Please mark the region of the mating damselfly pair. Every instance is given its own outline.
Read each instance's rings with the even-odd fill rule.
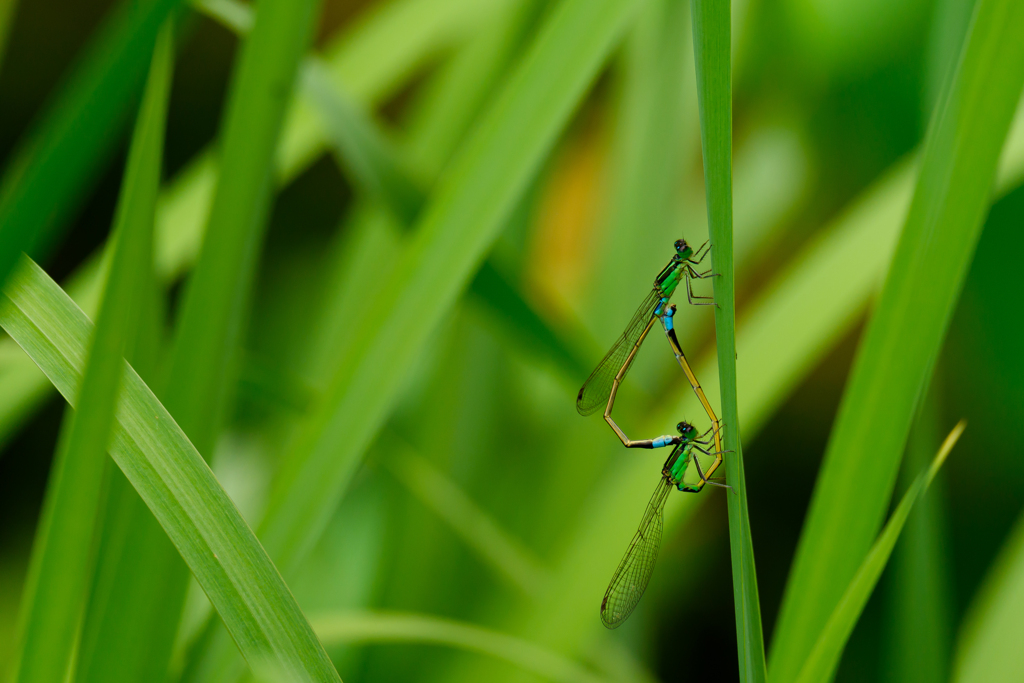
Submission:
[[[661,543],[664,506],[672,486],[681,491],[698,492],[707,484],[722,485],[710,479],[722,463],[721,425],[680,347],[674,326],[675,305],[669,303],[677,287],[685,280],[688,302],[694,305],[713,305],[712,297],[694,295],[691,281],[712,276],[711,271],[699,272],[693,267],[700,265],[710,251],[707,242],[695,251],[683,239],[675,241],[676,253],[655,279],[653,288],[632,317],[623,333],[584,383],[577,396],[577,410],[583,416],[589,415],[604,407],[603,417],[626,447],[651,449],[670,446],[674,447],[663,465],[662,475],[636,532],[606,591],[601,606],[601,620],[607,628],[615,628],[625,620],[637,605],[651,577]],[[702,434],[692,425],[684,421],[677,424],[678,435],[665,435],[653,439],[630,440],[611,416],[618,390],[648,334],[658,321],[662,326],[671,349],[707,414],[712,425]]]

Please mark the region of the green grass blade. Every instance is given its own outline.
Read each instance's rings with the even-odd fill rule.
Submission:
[[[908,517],[905,529],[893,552],[887,596],[887,633],[883,650],[885,677],[894,683],[911,680],[921,683],[943,683],[949,680],[950,656],[952,649],[953,591],[948,573],[952,558],[946,552],[945,488],[941,480],[932,482],[929,495],[922,497]],[[938,448],[940,438],[938,396],[933,378],[933,385],[911,430],[900,478],[909,483],[914,472],[922,471]]]
[[[275,154],[288,97],[312,32],[318,3],[314,0],[298,3],[281,0],[260,0],[253,30],[243,44],[233,81],[222,133],[220,173],[201,252],[187,287],[177,327],[165,403],[202,454],[210,452],[231,391],[230,370],[238,343],[270,204]]]
[[[969,610],[962,623],[955,654],[954,673],[951,680],[957,683],[1007,683],[1018,680],[1024,667],[1024,650],[1020,647],[1024,634],[1024,529],[1024,515],[1018,520],[970,606]]]
[[[225,623],[243,656],[256,661],[273,660],[302,680],[339,682],[337,674],[275,567],[202,458],[159,401],[131,368],[125,364],[110,454],[160,522]],[[75,405],[91,323],[66,295],[37,265],[25,259],[10,279],[0,311],[0,324],[33,358],[71,405]]]
[[[163,393],[165,405],[199,452],[210,458],[238,378],[240,346],[249,299],[272,198],[275,155],[290,94],[317,17],[318,0],[260,0],[253,29],[240,48],[221,133],[220,171],[201,250],[184,294],[169,365],[167,385]],[[175,634],[162,624],[179,620],[188,582],[186,567],[167,546],[154,540],[146,544],[155,550],[146,566],[139,557],[134,572],[166,577],[160,591],[164,614],[147,622],[160,632],[147,638],[157,651],[169,651]],[[150,534],[161,534],[160,530],[150,525]]]
[[[529,550],[502,528],[499,523],[478,506],[461,488],[433,466],[427,459],[413,451],[409,446],[401,445],[390,457],[387,464],[392,473],[410,492],[439,517],[473,550],[499,574],[526,595],[536,596],[548,580],[547,572]]]
[[[173,620],[161,619],[166,576],[158,573],[136,571],[154,551],[177,555],[176,551],[130,483],[112,463],[107,462],[107,490],[97,549],[96,571],[82,624],[82,635],[75,675],[76,682],[132,680],[156,680],[165,676],[175,625]],[[157,288],[153,272],[151,236],[136,260],[138,271],[133,285],[138,291],[140,316],[133,340],[128,340],[124,353],[144,376],[153,377],[161,342],[162,309],[157,301]],[[174,55],[170,24],[166,25],[157,42],[141,115],[152,116],[149,143],[154,146],[150,161],[152,181],[147,228],[151,233],[155,215],[166,102],[170,89]],[[151,98],[162,98],[158,107],[150,103]],[[153,633],[163,637],[150,641]]]
[[[734,494],[727,497],[740,678],[744,683],[763,682],[767,678],[756,575],[747,504],[737,395],[732,207],[732,112],[730,26],[730,4],[713,0],[692,0],[693,32],[709,229],[714,277],[715,316],[722,413],[721,418],[724,424],[723,446],[725,450],[726,479]]]
[[[773,642],[770,667],[772,680],[781,683],[795,678],[818,633],[841,596],[838,589],[851,578],[867,552],[884,515],[919,394],[930,373],[974,249],[990,194],[1000,152],[1024,82],[1024,5],[998,0],[980,1],[960,62],[928,134],[915,194],[881,297],[863,338],[821,470],[789,580]]]
[[[113,227],[114,242],[111,265],[81,385],[79,409],[66,413],[31,561],[30,578],[23,606],[21,659],[16,680],[20,683],[62,683],[72,657],[79,623],[94,568],[93,545],[100,507],[103,474],[122,374],[122,356],[134,332],[142,301],[141,293],[151,264],[153,223],[160,176],[166,107],[170,83],[171,39],[168,24],[154,54],[149,81],[136,124]]]
[[[530,642],[472,624],[421,614],[401,613],[356,612],[317,615],[311,619],[316,631],[325,644],[329,646],[337,643],[411,643],[443,645],[500,659],[548,680],[569,683],[596,683],[602,680],[574,661]]]
[[[555,9],[514,75],[439,184],[411,240],[398,259],[394,276],[385,282],[373,308],[381,313],[367,321],[351,354],[336,377],[329,395],[299,439],[276,483],[261,537],[286,571],[300,559],[319,534],[370,441],[391,409],[421,348],[468,281],[495,238],[499,229],[609,52],[635,4],[629,0],[604,0],[598,4],[571,0]]]
[[[966,423],[962,421],[947,436],[930,467],[919,475],[906,493],[857,571],[825,625],[801,670],[796,683],[827,683],[832,680],[847,641],[878,581],[915,502],[926,490],[965,428]]]
[[[116,144],[133,100],[138,94],[160,25],[180,0],[154,0],[135,8],[128,2],[123,3],[91,42],[60,90],[12,155],[0,183],[0,283],[4,280],[23,251],[34,253],[46,250],[65,226],[66,220]]]

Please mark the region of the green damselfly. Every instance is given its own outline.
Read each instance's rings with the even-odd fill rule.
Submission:
[[[638,529],[628,547],[609,584],[601,604],[601,621],[608,629],[616,628],[632,613],[649,583],[660,548],[663,526],[664,505],[673,486],[681,491],[698,492],[707,484],[722,485],[709,479],[722,462],[721,449],[710,450],[711,442],[707,435],[717,436],[718,428],[711,428],[698,436],[696,428],[684,421],[677,424],[678,436],[664,436],[646,442],[650,448],[672,445],[674,447],[662,468],[662,476],[648,504]]]
[[[655,279],[653,287],[632,317],[624,332],[597,366],[580,389],[577,399],[577,410],[581,415],[588,416],[604,405],[604,418],[627,448],[651,448],[651,440],[637,441],[630,440],[615,422],[611,415],[617,391],[644,341],[656,321],[660,320],[674,354],[711,421],[715,436],[715,450],[721,452],[720,423],[687,361],[680,347],[674,328],[673,319],[677,308],[668,302],[681,281],[685,280],[688,300],[692,305],[713,305],[712,297],[693,295],[691,283],[692,279],[702,279],[711,275],[710,270],[700,273],[692,267],[700,264],[711,250],[706,241],[696,252],[681,238],[674,243],[676,253]]]

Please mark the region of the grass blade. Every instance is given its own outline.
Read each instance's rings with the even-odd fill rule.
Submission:
[[[960,421],[946,438],[930,467],[916,478],[862,563],[820,634],[797,679],[797,683],[827,683],[832,679],[847,641],[878,581],[915,502],[924,493],[965,428],[966,422]]]
[[[275,155],[291,89],[311,35],[319,4],[317,0],[260,0],[253,29],[240,48],[221,134],[220,171],[201,250],[185,291],[177,324],[164,397],[165,405],[199,452],[211,456],[222,420],[231,403],[239,365],[238,351],[247,315],[247,307],[271,201]],[[149,557],[136,559],[135,573],[164,577],[164,585],[157,587],[165,614],[147,621],[157,632],[146,638],[156,650],[169,653],[175,633],[162,625],[179,621],[188,581],[187,569],[170,547],[155,540],[145,544],[155,551]],[[150,535],[163,533],[150,524]]]
[[[973,601],[965,618],[956,648],[954,672],[951,680],[957,683],[1007,683],[1018,680],[1024,667],[1024,650],[1020,647],[1024,631],[1024,516],[1020,516]]]
[[[297,73],[299,63],[310,38],[319,2],[308,0],[299,3],[276,0],[260,0],[253,30],[243,45],[234,77],[222,134],[221,171],[201,252],[189,281],[177,327],[165,402],[201,453],[210,453],[232,386],[225,369],[232,367],[260,248],[271,198],[273,163],[288,96]]]
[[[550,680],[577,683],[596,683],[601,680],[579,664],[556,653],[524,640],[475,625],[427,615],[402,613],[356,612],[318,615],[311,620],[317,633],[327,646],[340,643],[429,643],[453,647],[502,659],[526,671]]]
[[[138,116],[113,228],[114,242],[110,269],[81,385],[79,409],[66,413],[32,557],[22,620],[22,652],[16,680],[23,683],[62,683],[72,657],[79,622],[95,563],[92,551],[100,507],[103,474],[122,374],[122,357],[140,314],[141,292],[151,263],[153,222],[160,175],[166,107],[170,83],[171,37],[168,24],[154,54],[148,86]]]
[[[884,515],[918,397],[929,376],[976,243],[1000,153],[1024,80],[1024,7],[1014,2],[983,0],[978,4],[960,63],[929,131],[915,194],[880,300],[862,341],[821,470],[789,580],[774,639],[770,668],[773,681],[782,682],[795,678],[818,633],[841,596],[837,589],[851,578],[867,552]]]
[[[730,32],[730,5],[712,0],[692,0],[693,32],[709,229],[714,277],[715,319],[724,438],[726,479],[735,494],[727,497],[740,681],[762,683],[767,678],[755,566],[747,505],[737,397],[732,207],[732,110]]]
[[[887,678],[895,683],[912,679],[920,683],[943,683],[949,680],[950,656],[952,649],[953,589],[948,575],[951,559],[946,552],[945,488],[941,480],[932,482],[929,495],[922,498],[908,517],[905,530],[894,550],[887,594],[888,630],[883,651]],[[937,382],[933,381],[933,385],[911,430],[900,479],[910,483],[913,473],[924,470],[932,453],[936,452],[940,435]]]
[[[23,251],[35,253],[48,249],[118,140],[133,100],[139,91],[160,25],[180,0],[153,0],[135,7],[129,2],[122,3],[94,39],[51,103],[13,154],[0,182],[0,283],[5,279]]]
[[[75,676],[77,682],[132,680],[154,680],[165,677],[176,622],[164,618],[167,576],[158,572],[136,572],[137,567],[151,566],[150,557],[155,554],[170,554],[179,562],[177,552],[141,498],[114,463],[108,461],[106,497],[97,548],[96,572],[82,624],[82,634]],[[137,285],[143,302],[134,340],[128,341],[125,356],[145,379],[154,377],[163,343],[164,310],[153,270],[152,245],[139,261],[144,270]],[[151,79],[161,79],[163,88],[170,89],[174,45],[167,27],[155,47]],[[157,187],[154,183],[154,213]]]
[[[159,521],[222,618],[242,654],[253,661],[273,660],[301,680],[339,682],[337,674],[275,567],[202,458],[159,401],[130,367],[125,364],[110,453]],[[69,298],[40,268],[26,258],[9,280],[0,312],[0,324],[35,360],[70,404],[75,405],[91,323]]]

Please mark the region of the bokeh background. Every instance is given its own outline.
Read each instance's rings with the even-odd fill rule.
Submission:
[[[574,410],[575,391],[637,306],[679,235],[700,244],[707,231],[687,3],[649,0],[639,12],[503,231],[491,259],[555,337],[539,341],[473,288],[460,299],[421,355],[416,371],[292,591],[308,614],[374,608],[440,615],[501,630],[512,629],[510,614],[544,614],[527,588],[573,548],[618,458],[648,459],[653,488],[662,456],[624,451],[598,417],[583,419]],[[742,0],[734,3],[734,184],[741,391],[745,321],[792,265],[917,150],[970,18],[971,0]],[[1024,186],[1010,176],[996,195],[913,439],[929,444],[964,417],[969,427],[927,498],[926,531],[942,561],[935,573],[944,597],[937,626],[948,649],[934,654],[948,668],[961,624],[1021,511],[1024,494],[1024,268]],[[219,440],[213,468],[249,522],[258,523],[285,443],[316,394],[309,356],[332,351],[313,348],[319,319],[356,240],[365,198],[334,153],[324,148],[275,197],[244,345],[244,365],[229,422]],[[582,635],[570,653],[611,679],[738,680],[724,493],[711,489],[680,524],[669,524],[653,582],[634,617],[620,630],[606,634],[598,623],[600,589],[591,596],[589,610],[568,615]],[[743,434],[751,522],[767,643],[826,442],[870,303],[870,291],[787,375]],[[114,3],[94,0],[0,1],[0,164],[5,162]],[[0,432],[0,681],[11,675],[18,604],[64,404],[54,391],[44,391]],[[371,113],[415,167],[418,135],[432,94],[460,56],[514,17],[522,24],[509,63],[521,54],[551,7],[542,1],[495,0],[466,7],[386,89]],[[181,15],[164,161],[164,178],[173,179],[216,138],[239,37],[201,9]],[[523,675],[508,664],[434,644],[385,644],[329,647],[345,681],[511,679]],[[65,282],[108,237],[128,146],[125,138],[74,214],[72,228],[40,263],[57,282]],[[837,681],[896,680],[894,622],[902,544],[846,649]],[[617,404],[621,422],[633,438],[689,390],[665,345],[652,334]],[[404,1],[324,0],[314,48],[328,52]],[[442,492],[456,485],[517,549],[520,573],[484,550],[458,522],[466,513]],[[706,368],[715,343],[710,313],[681,304],[677,320],[686,353]],[[172,327],[181,280],[166,291],[167,329]],[[646,498],[621,511],[629,527],[639,521]],[[625,549],[629,534],[603,539],[615,559]],[[688,412],[655,427],[666,434],[680,417],[703,422],[692,404]],[[616,559],[593,570],[610,578]],[[798,313],[811,321],[822,313],[811,307]],[[484,107],[502,81],[480,95]]]

